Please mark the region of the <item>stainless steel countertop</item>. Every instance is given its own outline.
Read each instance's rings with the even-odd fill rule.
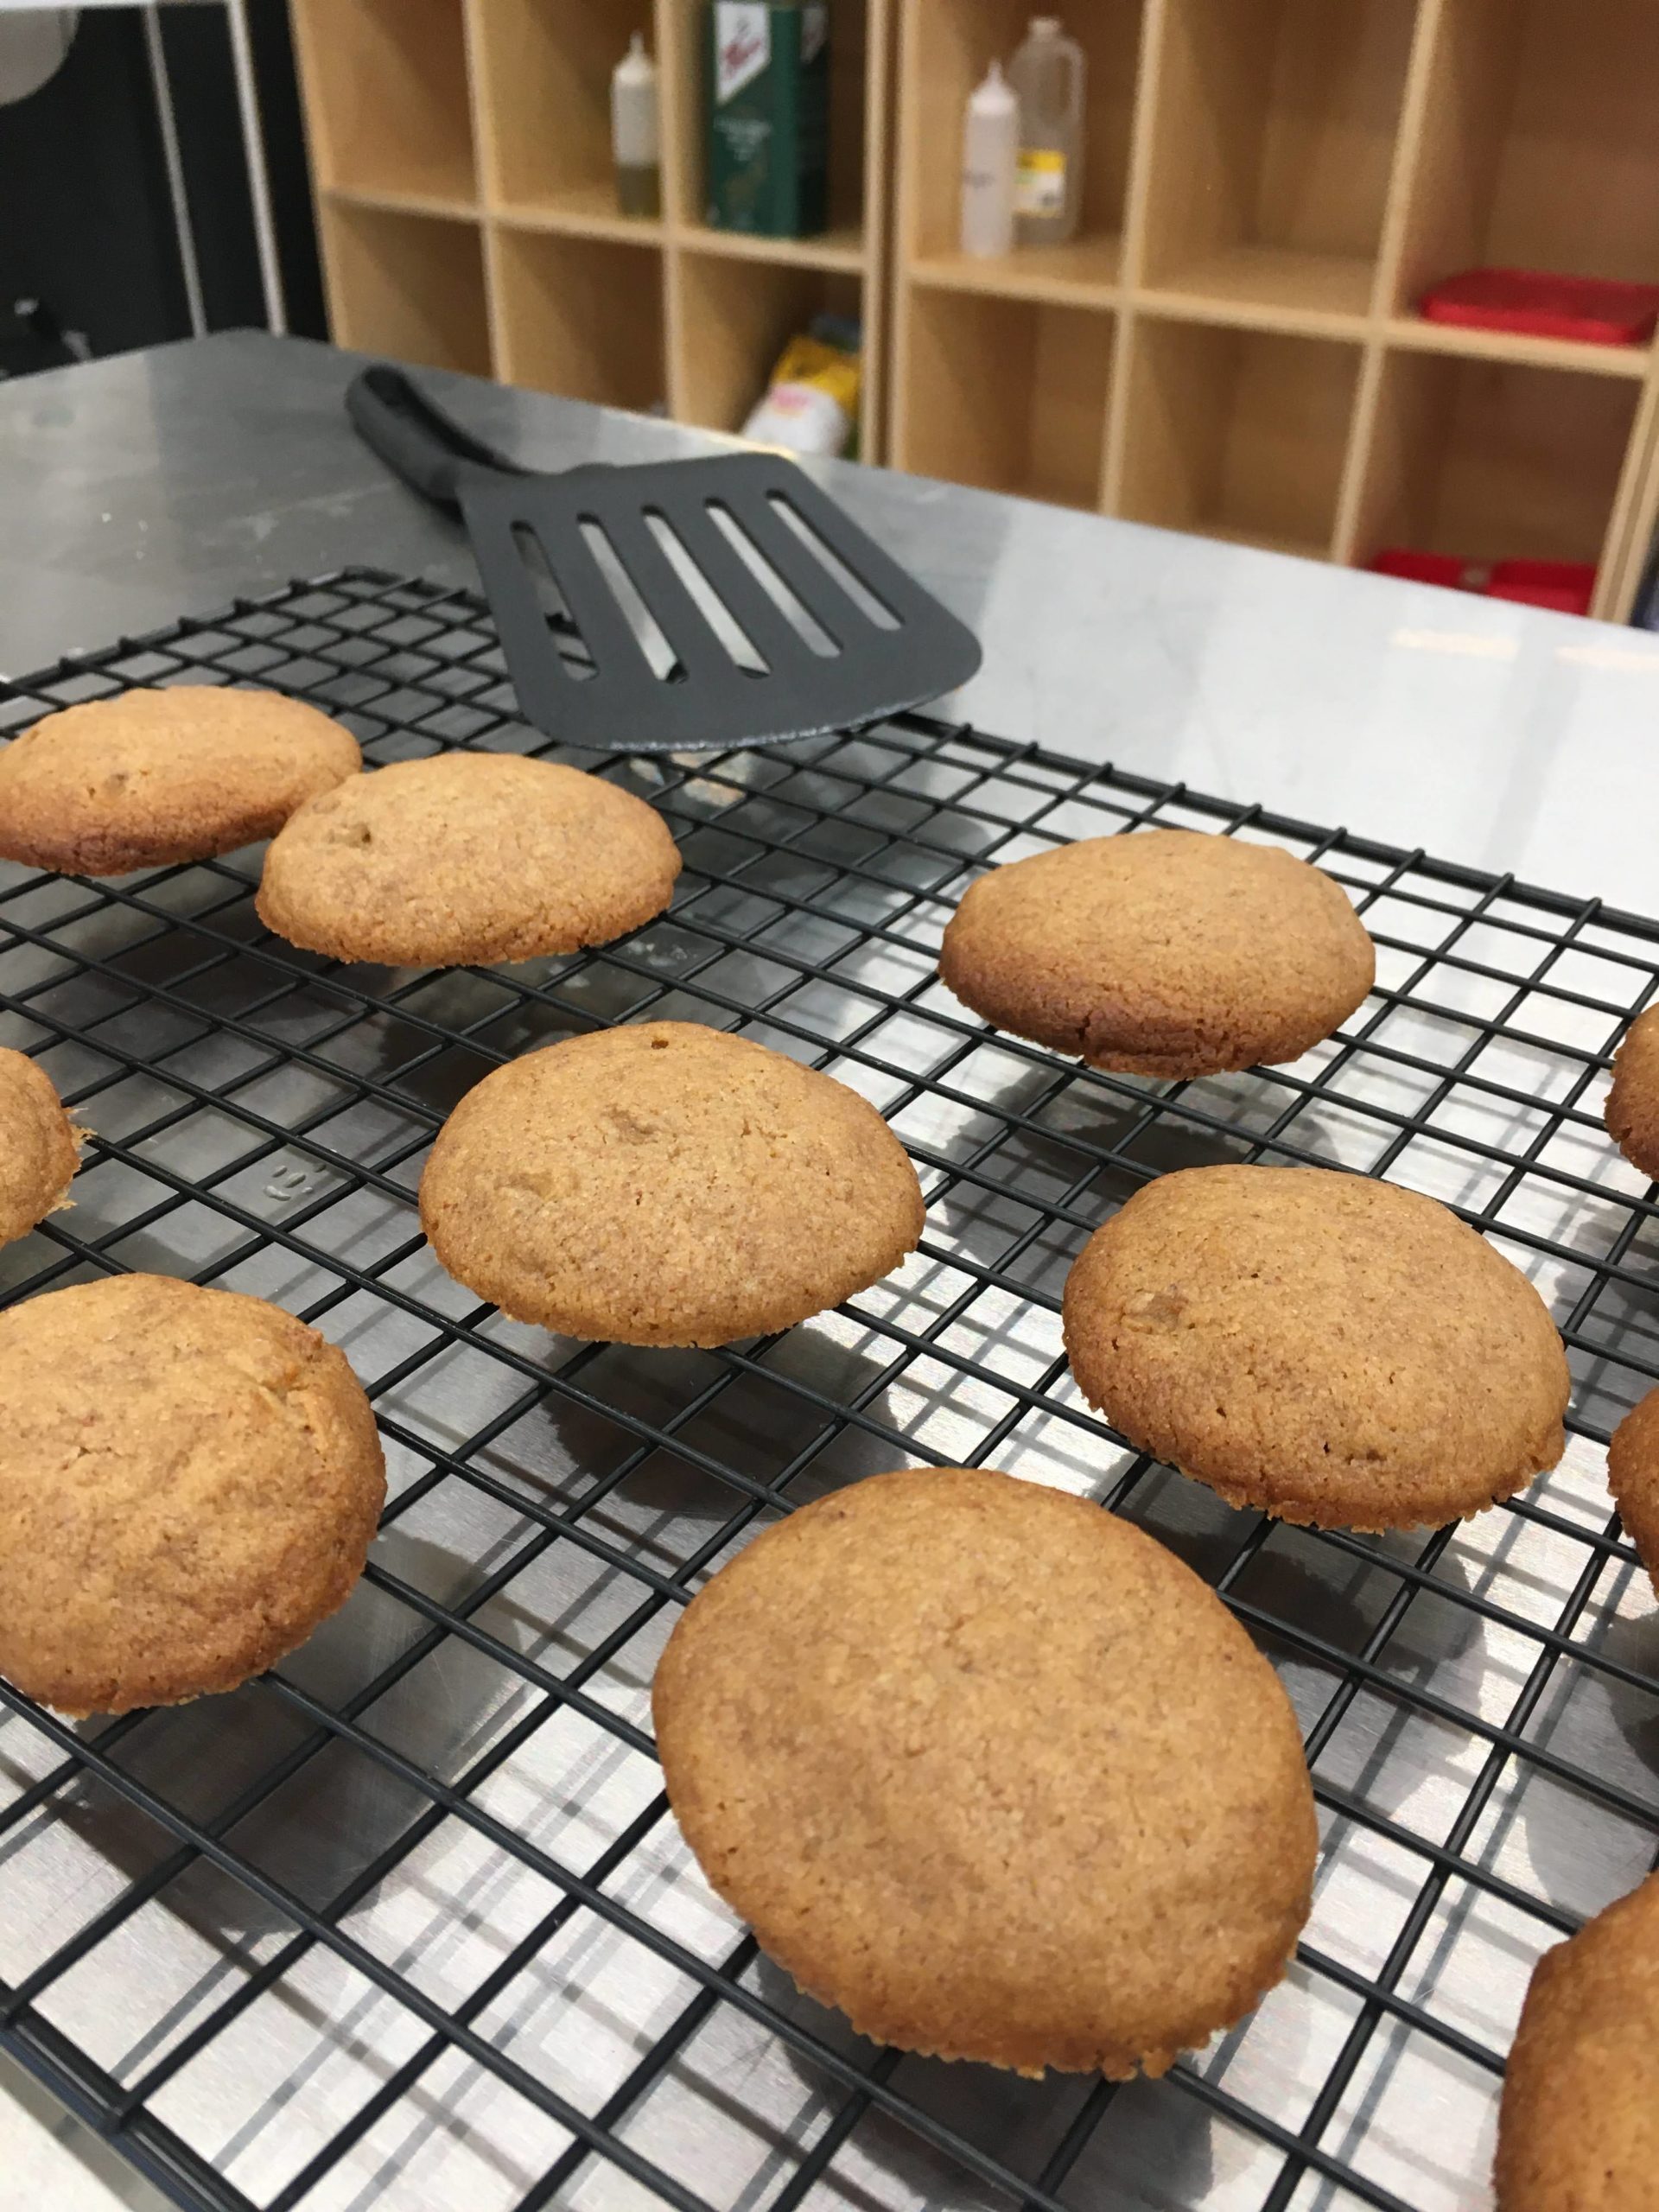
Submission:
[[[954,708],[988,729],[1324,821],[1646,912],[1654,908],[1646,806],[1659,727],[1659,639],[846,465],[822,464],[814,472],[887,545],[980,631],[987,664]],[[353,359],[305,342],[238,333],[0,386],[0,669],[14,673],[302,575],[359,562],[460,583],[474,578],[461,533],[391,480],[350,432],[339,404]],[[162,2202],[0,2060],[0,2200],[91,2212]],[[709,442],[671,426],[455,378],[433,377],[433,385],[480,434],[543,467],[699,450]]]
[[[985,728],[1275,808],[1645,912],[1656,904],[1642,802],[1659,783],[1659,637],[833,461],[814,465],[821,482],[980,632],[986,666],[955,706]],[[229,334],[0,385],[0,669],[14,672],[299,575],[359,562],[463,583],[475,577],[460,531],[391,479],[347,426],[340,401],[356,358],[302,340]],[[542,467],[707,450],[704,435],[609,410],[434,373],[431,385],[479,433]]]

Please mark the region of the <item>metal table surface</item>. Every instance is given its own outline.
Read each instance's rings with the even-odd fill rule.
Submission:
[[[986,666],[956,705],[984,728],[1300,814],[1646,912],[1656,902],[1640,808],[1659,731],[1659,637],[850,465],[823,462],[813,472],[881,541],[980,632]],[[0,669],[12,673],[289,578],[358,561],[458,583],[474,577],[461,532],[391,479],[349,430],[340,402],[355,358],[302,340],[230,334],[0,385]],[[547,467],[708,449],[700,433],[577,404],[435,374],[432,386],[474,429],[532,465]]]
[[[1659,639],[863,468],[823,463],[820,480],[981,632],[987,665],[950,709],[995,732],[1297,813],[1645,912],[1655,906],[1643,807],[1659,694]],[[346,427],[339,401],[353,361],[326,347],[239,333],[0,386],[0,669],[12,674],[291,577],[359,562],[467,583],[472,568],[458,531],[388,478]],[[73,2211],[162,2202],[7,2065],[0,2075],[0,2199]],[[479,433],[541,466],[700,449],[705,441],[673,427],[459,378],[432,380]]]

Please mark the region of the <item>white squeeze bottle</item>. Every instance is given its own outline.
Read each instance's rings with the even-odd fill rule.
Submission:
[[[1033,18],[1027,38],[1012,60],[1009,74],[1019,107],[1019,144],[1015,191],[1016,235],[1020,245],[1064,242],[1076,235],[1080,206],[1083,157],[1085,58],[1081,46],[1065,35],[1058,17]]]
[[[993,60],[986,77],[969,99],[965,118],[961,189],[961,251],[976,257],[1007,255],[1014,242],[1014,194],[1019,134],[1019,104],[997,61]]]
[[[645,47],[642,33],[632,34],[630,49],[615,68],[612,81],[612,121],[614,165],[619,211],[626,216],[657,217],[661,211],[658,71]]]

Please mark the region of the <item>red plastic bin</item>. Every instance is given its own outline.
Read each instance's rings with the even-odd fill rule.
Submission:
[[[1642,346],[1652,337],[1659,315],[1659,285],[1587,278],[1526,270],[1489,268],[1467,270],[1440,281],[1424,292],[1418,305],[1424,318],[1440,322],[1611,346]]]

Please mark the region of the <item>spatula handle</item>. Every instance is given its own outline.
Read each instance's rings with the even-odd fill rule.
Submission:
[[[516,476],[522,474],[512,462],[472,435],[423,394],[398,368],[378,364],[361,371],[346,391],[346,405],[350,419],[368,444],[406,483],[440,505],[456,507],[462,480],[480,472]]]

